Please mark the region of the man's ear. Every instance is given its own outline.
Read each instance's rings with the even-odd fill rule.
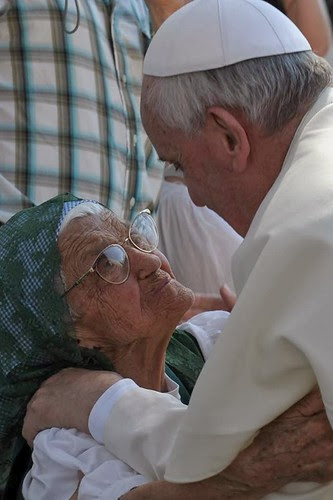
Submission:
[[[250,153],[250,143],[246,132],[240,121],[232,114],[226,110],[220,107],[212,107],[207,110],[212,120],[212,124],[219,138],[219,145],[223,150],[223,154],[226,155],[229,160],[230,168],[236,173],[241,173],[246,169],[248,157]]]

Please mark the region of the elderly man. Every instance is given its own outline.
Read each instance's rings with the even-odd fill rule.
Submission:
[[[146,55],[142,102],[142,118],[146,129],[161,158],[174,163],[181,168],[192,199],[198,205],[207,205],[228,221],[245,239],[235,258],[233,268],[238,300],[223,335],[199,378],[188,409],[172,406],[167,396],[143,390],[121,379],[99,399],[90,416],[89,427],[95,438],[105,442],[112,452],[149,477],[169,480],[142,486],[128,494],[126,498],[258,498],[284,487],[267,498],[332,499],[333,486],[301,482],[332,479],[332,433],[319,402],[308,409],[301,404],[273,423],[269,424],[311,390],[318,381],[329,420],[333,422],[333,372],[331,360],[331,332],[333,188],[332,161],[333,98],[331,69],[311,52],[308,42],[288,19],[271,6],[259,0],[196,0],[169,18],[157,33]],[[93,383],[90,374],[68,372],[49,382],[32,403],[30,418],[36,427],[58,424],[87,429],[87,414],[111,379],[110,374],[101,374]],[[59,392],[67,403],[74,389],[81,402],[83,389],[89,386],[84,410],[76,418],[69,406],[51,417],[45,409],[45,401],[59,403]],[[308,447],[307,459],[295,463],[303,446],[304,433],[318,433],[328,438],[319,450]],[[267,434],[273,429],[283,437],[288,425],[294,453],[276,445]],[[245,478],[243,460],[249,457],[254,476]],[[312,417],[312,426],[300,430],[299,425],[317,409],[319,413]],[[44,406],[44,423],[36,423],[33,416]],[[35,433],[27,420],[26,437]],[[254,449],[262,466],[257,470]],[[280,463],[272,463],[271,457],[280,457]],[[322,469],[313,467],[317,462],[327,467]],[[243,475],[238,473],[241,462]]]

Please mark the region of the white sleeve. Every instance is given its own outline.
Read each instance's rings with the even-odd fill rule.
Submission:
[[[152,480],[163,478],[166,462],[181,418],[187,407],[178,400],[174,389],[165,394],[140,388],[134,382],[130,383],[124,379],[109,388],[95,404],[89,418],[89,429],[94,438],[104,442],[106,447],[111,453],[127,463],[135,470]]]
[[[104,437],[104,431],[106,419],[112,408],[119,398],[123,396],[130,388],[138,386],[130,379],[122,379],[104,392],[96,402],[89,416],[88,424],[89,430],[94,439],[99,443],[103,443]]]
[[[32,469],[28,473],[24,481],[22,490],[25,500],[68,500],[79,486],[79,500],[89,500],[107,498],[111,500],[117,500],[120,496],[134,487],[144,483],[148,480],[142,476],[108,452],[105,447],[99,444],[91,437],[74,429],[60,429],[52,428],[39,433],[35,439],[34,444]],[[108,497],[104,496],[107,491]]]
[[[128,390],[125,397],[120,397],[107,417],[104,435],[104,441],[107,449],[140,473],[151,480],[163,479],[165,470],[180,423],[188,407],[171,395],[137,387]]]
[[[172,393],[164,394],[139,388],[133,381],[125,379],[118,382],[105,392],[95,405],[90,415],[89,422],[89,429],[95,439],[101,442],[105,441],[105,446],[115,455],[145,476],[153,480],[163,479],[166,465],[178,428],[181,419],[187,407],[172,397]],[[196,316],[179,326],[193,335],[197,340],[206,360],[217,339],[221,334],[229,316],[226,311],[209,311]]]

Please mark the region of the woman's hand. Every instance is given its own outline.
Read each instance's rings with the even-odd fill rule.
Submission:
[[[88,421],[90,413],[94,405],[101,395],[112,385],[123,378],[116,373],[105,371],[96,371],[73,368],[63,370],[46,380],[36,392],[28,404],[22,432],[23,436],[30,446],[38,432],[47,428],[56,427],[75,428],[83,432],[89,433],[88,426]]]

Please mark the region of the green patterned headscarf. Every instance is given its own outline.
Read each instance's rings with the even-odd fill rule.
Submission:
[[[15,438],[20,435],[27,402],[45,379],[65,367],[84,367],[92,369],[113,369],[109,360],[97,350],[80,347],[76,340],[71,324],[65,299],[61,299],[60,256],[57,245],[57,233],[63,218],[72,208],[83,201],[69,194],[65,194],[54,198],[39,206],[23,210],[10,219],[0,230],[0,414],[0,485],[5,482],[11,463],[12,448]]]

